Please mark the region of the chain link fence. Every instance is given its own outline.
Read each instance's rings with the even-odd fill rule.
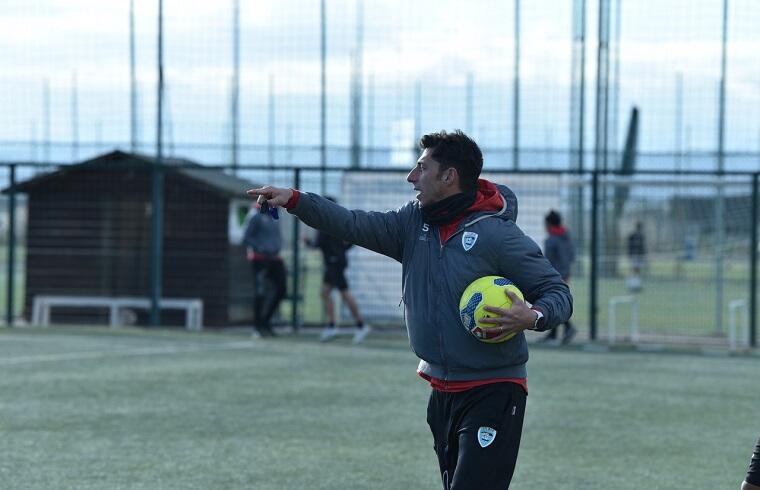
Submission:
[[[593,173],[486,171],[482,177],[511,187],[519,198],[518,226],[542,247],[546,236],[542,219],[550,209],[561,213],[575,245],[577,259],[569,282],[576,302],[573,319],[587,338],[611,343],[622,342],[748,346],[756,341],[756,266],[752,252],[757,250],[757,174],[674,173],[643,173],[631,176]],[[32,321],[33,294],[149,296],[151,257],[151,197],[147,181],[151,167],[99,166],[89,163],[52,169],[13,166],[14,175],[30,175],[18,180],[13,194],[7,188],[3,200],[7,211],[11,195],[15,201],[14,235],[5,234],[1,308],[15,323]],[[270,184],[332,195],[347,208],[384,211],[397,208],[413,197],[404,171],[371,169],[322,171],[312,168],[239,167],[235,177],[219,168],[195,167],[185,161],[165,166],[165,213],[163,225],[164,296],[198,296],[205,301],[207,326],[250,325],[250,274],[240,242],[244,220],[251,204],[242,193],[248,185]],[[322,325],[325,320],[319,294],[322,277],[321,255],[302,243],[316,232],[284,213],[281,222],[284,239],[283,256],[289,276],[288,297],[279,314],[281,323],[302,326]],[[402,327],[400,263],[354,246],[349,253],[348,282],[366,318],[375,326]],[[236,192],[203,197],[227,177]],[[631,252],[630,239],[639,226],[644,250]],[[230,275],[216,286],[218,264]],[[77,256],[86,261],[72,268],[63,266]],[[181,322],[181,318],[165,314],[165,322]],[[4,213],[3,226],[9,230],[10,214]],[[12,169],[5,165],[6,178]],[[148,320],[138,315],[137,323]]]

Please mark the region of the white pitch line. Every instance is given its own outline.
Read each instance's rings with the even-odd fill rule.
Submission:
[[[161,347],[150,347],[120,350],[77,352],[44,355],[24,356],[7,359],[0,359],[0,366],[14,365],[32,363],[39,363],[116,357],[160,355],[182,353],[202,352],[220,350],[229,350],[250,348],[254,343],[250,341],[245,342],[229,342],[221,344],[217,344],[211,347],[202,346],[188,347],[167,346]]]
[[[34,341],[50,343],[50,338],[52,338],[48,336],[32,335],[17,335],[0,335],[0,342],[14,342],[12,341],[21,342]]]

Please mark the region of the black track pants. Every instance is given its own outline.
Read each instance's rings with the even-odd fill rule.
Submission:
[[[254,295],[253,301],[254,315],[254,325],[259,328],[263,327],[267,328],[271,327],[271,318],[277,310],[280,303],[286,294],[286,273],[283,262],[279,259],[264,259],[251,261],[252,266]]]
[[[432,390],[429,402],[427,418],[434,438],[434,448],[438,457],[444,490],[507,490],[513,475],[519,448],[526,402],[526,393],[520,385],[506,382],[492,384],[457,393],[449,393]]]

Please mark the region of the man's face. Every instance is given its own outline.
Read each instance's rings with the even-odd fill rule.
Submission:
[[[422,207],[429,205],[449,196],[451,192],[450,186],[445,181],[450,170],[440,172],[440,164],[431,157],[432,149],[425,149],[414,167],[407,176],[407,181],[414,185],[414,190],[418,191],[417,198]]]

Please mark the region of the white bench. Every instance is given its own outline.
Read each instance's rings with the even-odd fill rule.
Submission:
[[[120,297],[86,296],[40,295],[36,295],[33,300],[32,319],[32,325],[48,326],[50,322],[50,310],[52,306],[109,308],[109,327],[117,327],[121,325],[119,312],[123,308],[135,308],[148,309],[152,306],[150,299],[143,297]],[[185,325],[188,330],[202,330],[203,310],[203,300],[196,298],[162,298],[159,302],[160,309],[175,309],[186,310],[186,320]]]

